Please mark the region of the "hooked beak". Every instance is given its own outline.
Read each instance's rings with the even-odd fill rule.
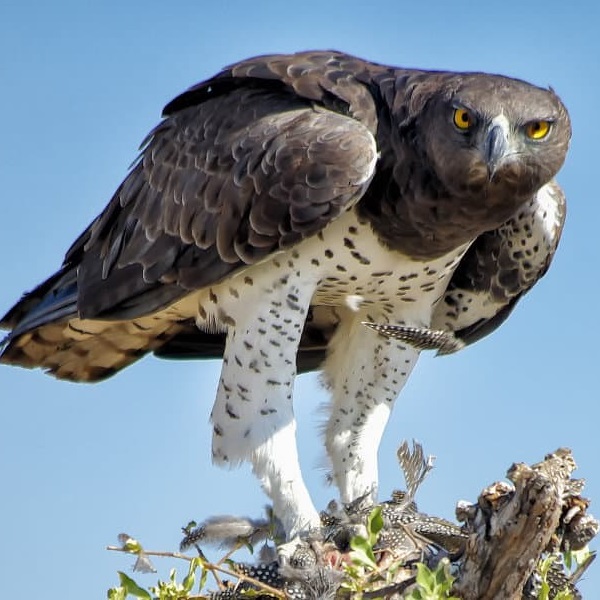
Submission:
[[[488,170],[489,179],[492,180],[499,164],[506,158],[509,153],[509,128],[507,120],[503,115],[494,119],[491,124],[484,141],[483,153]]]

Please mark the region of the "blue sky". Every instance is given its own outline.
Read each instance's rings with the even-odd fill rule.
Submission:
[[[600,204],[593,179],[598,176],[599,11],[598,4],[508,0],[503,2],[302,2],[82,1],[5,0],[0,7],[0,224],[0,312],[55,270],[74,238],[104,206],[126,173],[146,132],[157,123],[162,107],[176,94],[233,61],[256,54],[332,47],[384,63],[427,68],[499,72],[554,87],[570,110],[574,129],[571,151],[559,178],[568,195],[569,215],[561,246],[551,270],[498,332],[457,355],[445,358],[423,356],[396,406],[379,456],[382,496],[404,484],[393,455],[402,438],[416,438],[438,459],[418,498],[422,510],[450,517],[459,498],[474,500],[481,488],[502,477],[512,461],[534,462],[561,445],[573,448],[594,512],[600,514],[598,347],[600,328],[597,317]],[[182,523],[220,513],[259,515],[266,500],[246,468],[229,473],[211,466],[209,417],[220,363],[170,362],[147,358],[103,384],[88,386],[58,382],[38,372],[0,367],[0,588],[4,597],[22,597],[22,582],[48,599],[101,598],[117,582],[116,571],[129,569],[132,559],[103,550],[122,530],[138,537],[149,549],[176,550]],[[300,450],[308,484],[319,507],[324,507],[335,491],[325,486],[318,427],[325,396],[314,375],[302,377],[295,388]],[[600,568],[595,565],[581,587],[588,598],[600,587]],[[148,574],[137,578],[147,586],[157,578]],[[163,573],[170,563],[157,562]]]

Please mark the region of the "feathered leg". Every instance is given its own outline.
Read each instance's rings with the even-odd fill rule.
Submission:
[[[328,383],[332,386],[333,401],[325,435],[326,448],[331,462],[334,480],[340,491],[342,501],[348,503],[368,493],[375,501],[378,484],[377,454],[383,432],[395,401],[418,358],[419,351],[405,343],[385,338],[361,323],[365,317],[357,313],[350,313],[341,323],[330,345],[330,352],[324,367]]]
[[[321,524],[301,475],[295,436],[296,428],[292,401],[293,385],[296,372],[296,355],[301,333],[315,283],[289,274],[274,278],[272,271],[259,269],[238,277],[224,286],[211,290],[209,297],[219,308],[219,320],[230,325],[216,401],[211,416],[213,424],[213,458],[216,463],[231,465],[244,461],[251,462],[254,472],[272,501],[275,513],[281,521],[289,539]]]

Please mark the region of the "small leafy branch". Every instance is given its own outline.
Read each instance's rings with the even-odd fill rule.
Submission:
[[[352,593],[352,599],[384,597],[380,594],[401,592],[403,586],[396,583],[396,576],[399,570],[406,566],[400,561],[392,562],[383,569],[379,566],[376,556],[375,546],[384,525],[381,507],[377,507],[370,514],[367,521],[367,537],[357,536],[352,539],[350,545],[352,549],[350,554],[351,564],[346,565],[345,572],[348,578],[342,583],[341,588]],[[411,591],[404,597],[408,600],[460,600],[450,594],[454,578],[450,573],[450,562],[443,558],[433,570],[423,563],[416,563],[416,575],[406,579],[406,587],[412,587]]]
[[[108,600],[124,600],[129,597],[138,598],[142,600],[200,600],[210,598],[205,594],[201,594],[207,583],[209,574],[211,573],[219,589],[224,589],[224,585],[218,574],[228,575],[240,581],[245,581],[254,585],[261,591],[270,595],[275,598],[285,599],[285,594],[279,590],[245,575],[236,572],[225,566],[231,564],[229,557],[237,548],[227,554],[217,563],[211,563],[203,556],[192,557],[178,552],[146,551],[136,539],[127,536],[127,540],[120,546],[108,546],[107,550],[130,553],[138,556],[132,570],[149,573],[156,572],[148,557],[152,556],[182,560],[189,563],[187,574],[181,582],[177,582],[177,572],[175,568],[170,569],[169,581],[158,581],[156,586],[151,586],[147,589],[142,588],[137,582],[123,572],[118,572],[120,583],[118,587],[110,588],[107,593]],[[197,581],[197,594],[192,593]]]
[[[368,537],[356,536],[351,540],[350,545],[351,549],[350,556],[351,563],[345,565],[344,570],[347,578],[341,585],[342,589],[358,594],[364,591],[368,584],[378,578],[382,578],[383,574],[379,569],[375,555],[374,546],[383,527],[383,520],[381,507],[377,507],[370,514],[368,518],[366,528]]]

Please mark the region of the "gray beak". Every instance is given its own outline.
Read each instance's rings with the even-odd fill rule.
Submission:
[[[484,142],[484,155],[488,168],[489,177],[491,180],[498,166],[503,160],[509,152],[508,124],[504,117],[497,117],[491,124]]]

